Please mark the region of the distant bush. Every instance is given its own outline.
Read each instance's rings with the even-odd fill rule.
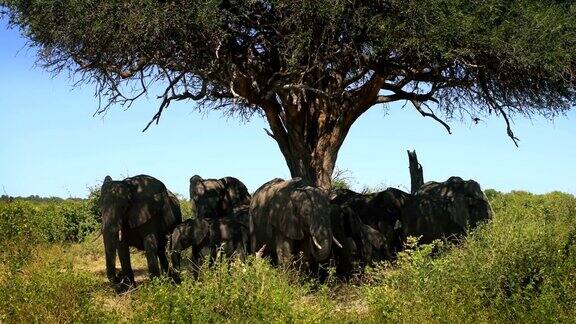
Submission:
[[[502,195],[502,193],[494,189],[488,189],[484,191],[484,192],[489,200],[491,201],[497,197],[497,196]]]
[[[10,202],[0,202],[0,241],[4,240],[9,241],[17,238],[25,240],[29,244],[63,242],[61,241],[77,242],[82,241],[85,237],[99,228],[99,223],[85,201],[76,201],[36,202],[17,200]]]

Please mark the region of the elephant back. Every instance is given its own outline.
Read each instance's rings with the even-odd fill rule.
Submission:
[[[170,205],[166,187],[162,182],[148,175],[138,175],[123,180],[131,189],[132,197],[131,204],[127,213],[128,214],[127,221],[130,228],[134,228],[142,225],[153,218],[157,215],[163,215],[167,210],[167,205]],[[176,221],[176,217],[171,211],[166,222],[172,223]]]
[[[199,218],[217,218],[226,216],[231,210],[230,206],[228,204],[228,200],[224,198],[228,195],[227,194],[225,185],[223,181],[216,179],[202,179],[200,176],[196,175],[190,178],[190,198],[194,206],[196,213]]]
[[[402,210],[402,230],[404,235],[422,236],[422,242],[427,243],[443,237],[456,237],[463,234],[468,230],[476,226],[481,222],[492,218],[492,210],[487,198],[476,181],[471,180],[465,181],[458,177],[452,177],[444,182],[427,182],[415,193]]]
[[[227,198],[232,209],[244,205],[249,205],[251,197],[246,186],[238,179],[234,177],[225,177],[219,180],[224,184],[226,190]]]
[[[271,199],[276,193],[284,188],[297,185],[301,178],[297,178],[287,181],[279,178],[275,178],[265,183],[256,190],[252,197],[249,210],[249,214],[254,217],[259,218],[263,217],[269,213],[270,208],[269,204]]]
[[[364,223],[368,224],[377,229],[382,230],[386,227],[393,227],[397,220],[399,220],[402,208],[408,201],[411,196],[410,194],[394,188],[389,188],[385,190],[374,194],[368,201],[365,208],[360,212],[360,216]]]

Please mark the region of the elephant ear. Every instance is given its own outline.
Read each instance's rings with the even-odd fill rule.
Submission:
[[[194,201],[194,197],[203,195],[205,191],[205,189],[202,183],[203,179],[199,175],[195,175],[190,178],[190,199]]]
[[[128,178],[123,181],[130,189],[132,200],[127,212],[127,220],[129,228],[135,228],[141,226],[151,219],[153,215],[157,215],[162,211],[165,201],[165,187],[160,183],[146,178],[138,177],[134,177],[132,178]]]
[[[153,205],[158,204],[152,201],[145,199],[141,199],[140,197],[136,197],[132,199],[132,203],[128,210],[127,214],[128,218],[128,224],[130,228],[135,228],[140,226],[144,224],[151,219],[154,214],[157,214],[159,208]]]
[[[205,239],[209,232],[210,225],[207,220],[201,219],[196,219],[193,224],[191,233],[193,245],[196,247],[200,245],[204,239]]]
[[[279,230],[287,237],[294,240],[302,240],[304,237],[303,225],[301,215],[304,215],[310,207],[307,200],[301,199],[301,192],[289,190],[280,190],[276,195],[276,199],[270,202],[271,204],[270,212],[278,211],[278,215],[268,215],[272,219],[276,219]]]
[[[456,196],[450,205],[449,210],[451,220],[455,222],[463,230],[467,229],[469,225],[470,213],[468,203],[468,198],[464,196]]]
[[[226,178],[221,179],[217,180],[220,200],[220,208],[224,215],[222,216],[229,216],[233,211],[234,203],[234,199],[229,190]]]
[[[385,244],[385,239],[382,234],[373,228],[367,225],[362,225],[362,238],[363,244],[367,244],[368,243],[374,247],[374,248],[379,249]]]

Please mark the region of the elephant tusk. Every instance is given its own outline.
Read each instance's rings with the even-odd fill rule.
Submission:
[[[256,258],[262,258],[262,257],[264,253],[265,247],[266,249],[266,244],[264,244],[260,249],[260,250],[256,252]]]
[[[333,236],[332,239],[333,237],[333,241],[339,248],[343,248],[342,244]]]
[[[312,236],[312,239],[315,246],[320,250],[322,250],[322,246],[319,244],[314,236]]]

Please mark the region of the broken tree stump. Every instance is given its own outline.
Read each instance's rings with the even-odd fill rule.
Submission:
[[[411,194],[415,194],[420,187],[424,184],[423,169],[421,165],[418,161],[416,151],[414,150],[412,151],[408,150],[409,165],[409,169],[411,180]]]

